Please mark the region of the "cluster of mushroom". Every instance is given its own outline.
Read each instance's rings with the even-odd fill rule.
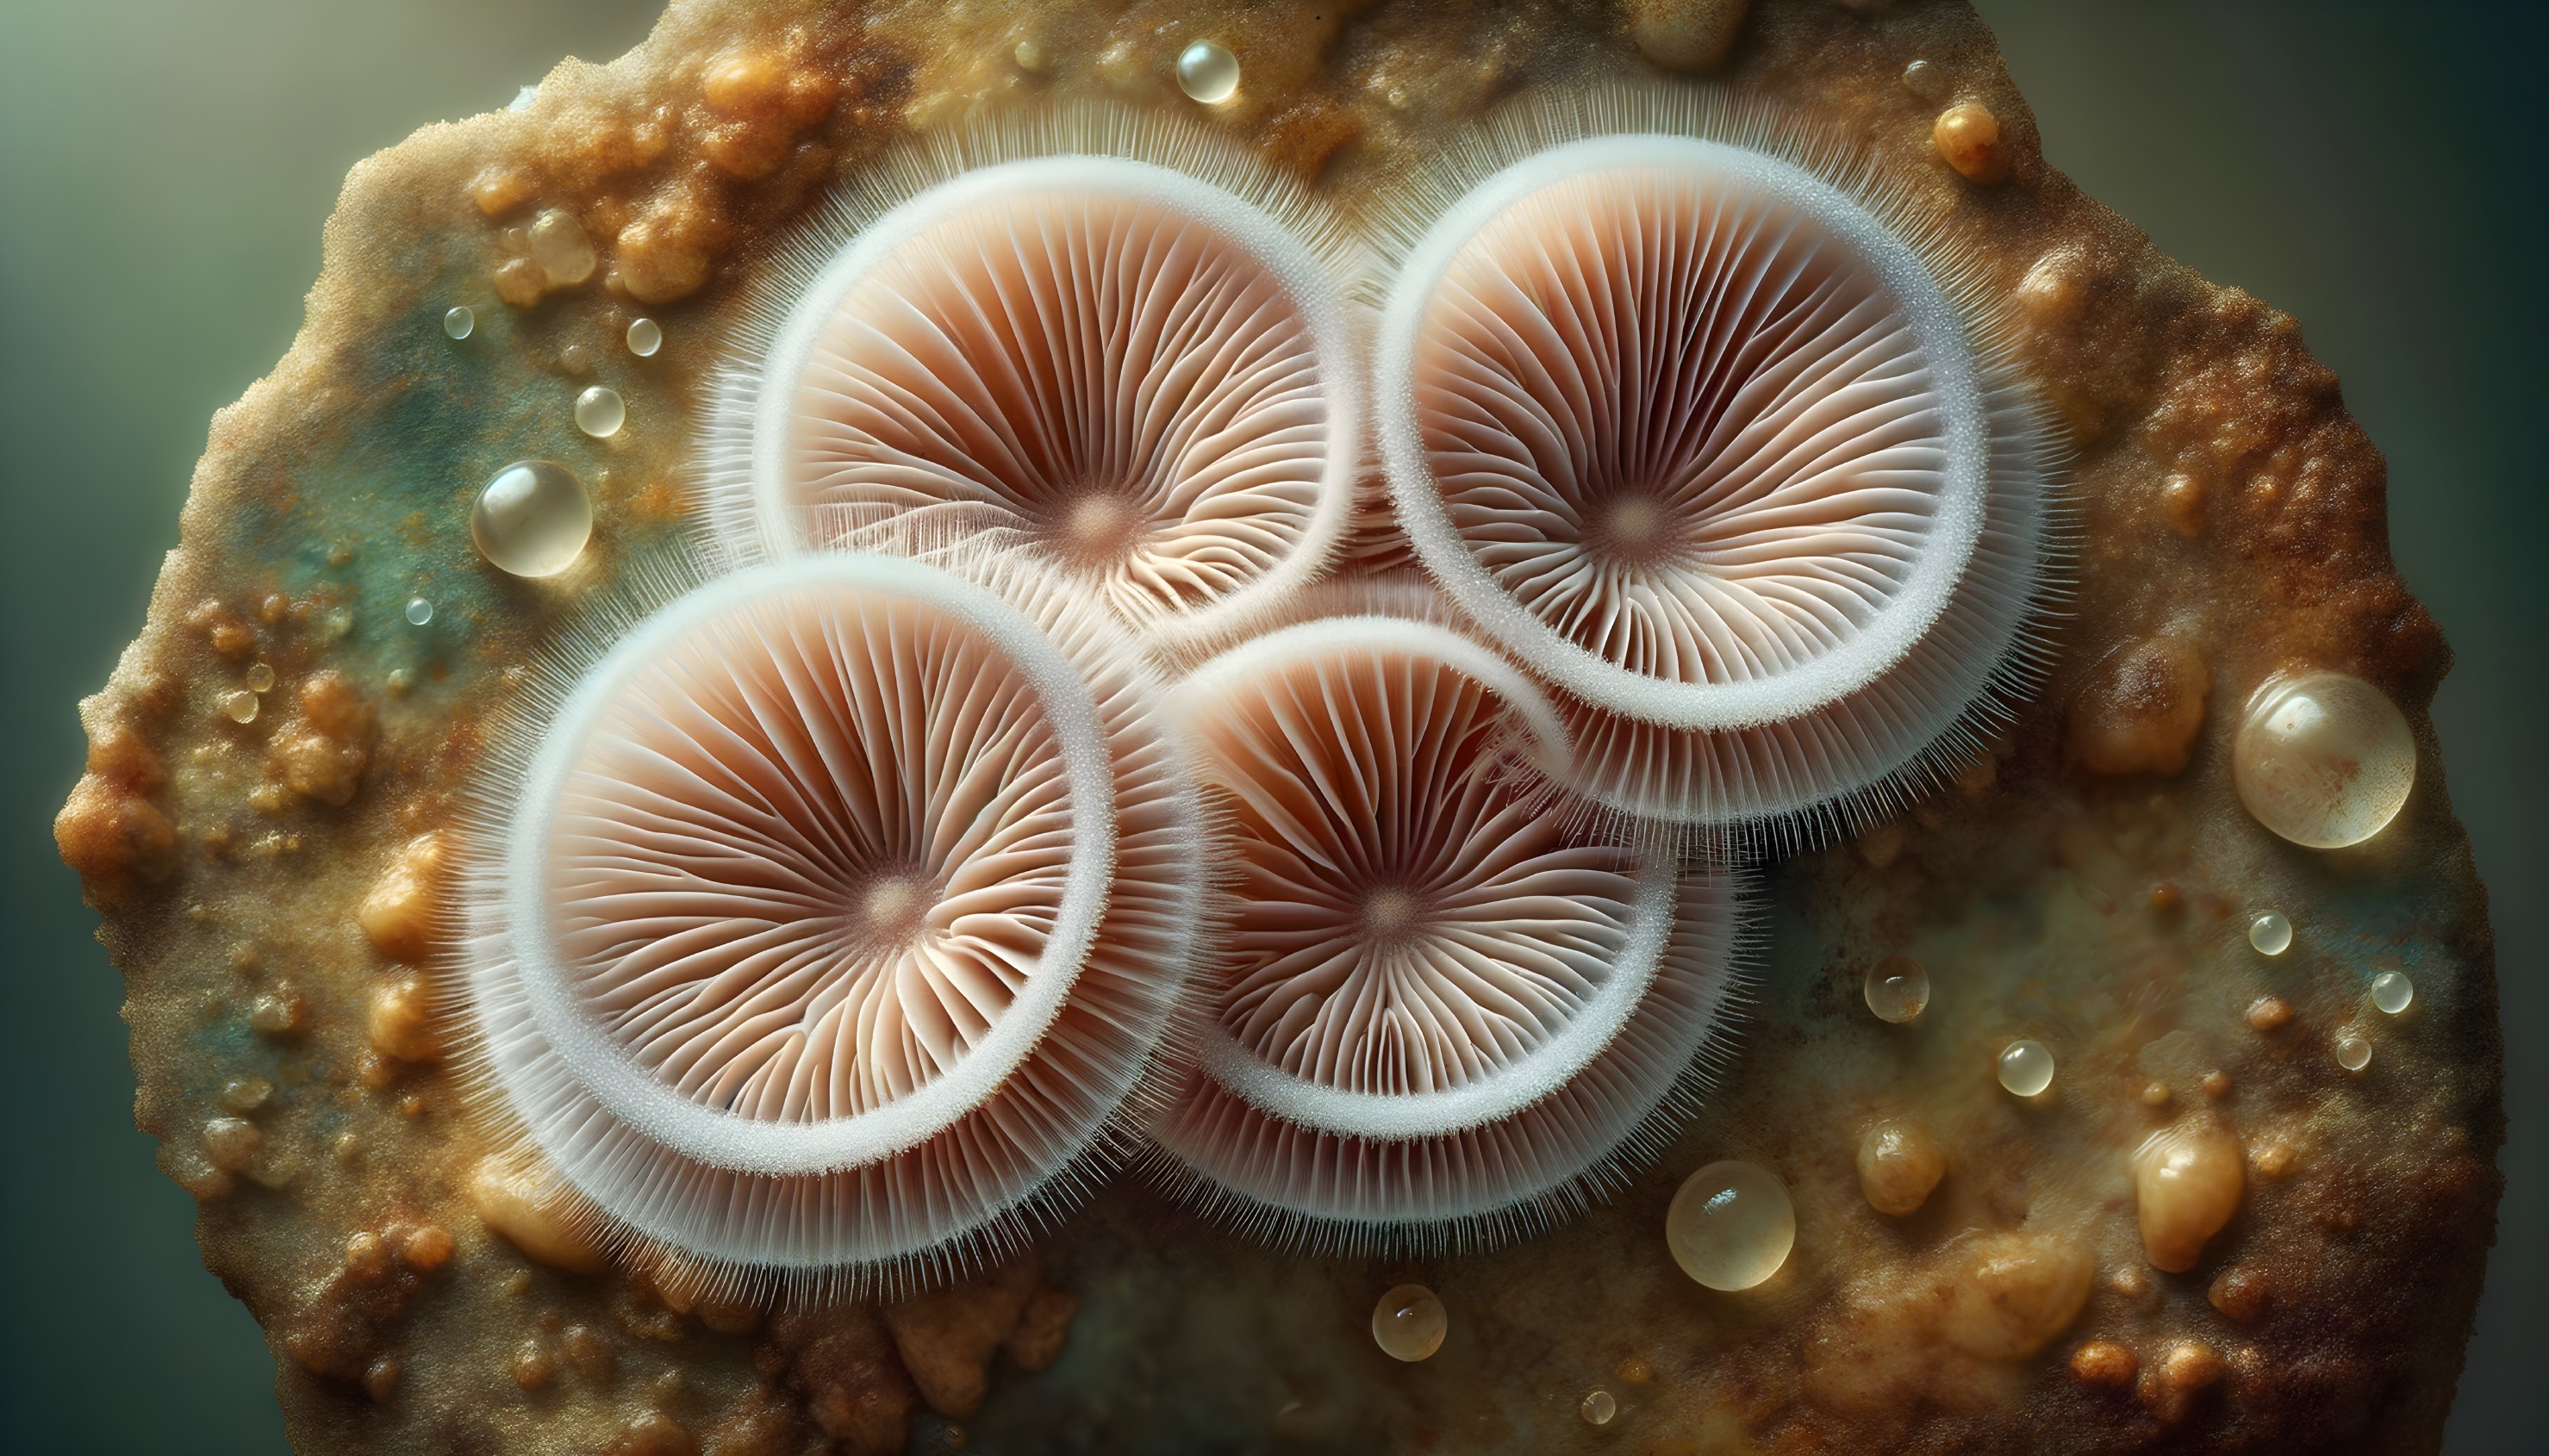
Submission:
[[[995,1254],[1131,1159],[1267,1236],[1325,1246],[1471,1242],[1533,1228],[1598,1192],[1683,1126],[1741,996],[1737,854],[1840,825],[1964,752],[2025,675],[2044,572],[2046,437],[1955,271],[1846,153],[1692,93],[1603,96],[1511,117],[1455,159],[1347,217],[1213,137],[1115,116],[1070,116],[909,149],[833,203],[749,326],[703,435],[705,548],[698,579],[566,667],[485,800],[465,981],[482,1099],[623,1253],[684,1259],[730,1284],[905,1280]]]

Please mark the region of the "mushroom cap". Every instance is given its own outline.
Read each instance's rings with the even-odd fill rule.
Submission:
[[[1973,717],[2031,666],[2028,633],[2045,591],[2047,439],[2041,416],[2000,359],[1996,327],[1949,257],[1836,152],[1759,115],[1631,92],[1491,127],[1468,174],[1399,199],[1407,244],[1382,319],[1376,393],[1385,465],[1410,543],[1449,595],[1557,697],[1574,742],[1567,782],[1595,800],[1645,819],[1721,828],[1749,826],[1881,794],[1944,746],[1961,749]]]
[[[1200,820],[1184,772],[1152,716],[1157,691],[1131,643],[1100,609],[1060,592],[1028,598],[909,561],[843,554],[749,570],[698,587],[640,623],[573,683],[506,792],[467,966],[471,1018],[509,1125],[538,1147],[620,1242],[649,1244],[736,1279],[894,1276],[953,1258],[971,1240],[1011,1238],[1039,1201],[1076,1195],[1080,1165],[1117,1155],[1128,1098],[1136,1117],[1182,984],[1200,904]]]
[[[1192,1174],[1201,1200],[1277,1236],[1341,1245],[1483,1241],[1561,1212],[1650,1148],[1656,1119],[1686,1112],[1695,1059],[1720,1032],[1735,987],[1733,882],[1720,872],[1686,875],[1558,805],[1530,766],[1565,753],[1558,721],[1532,684],[1492,655],[1445,629],[1376,617],[1342,617],[1284,629],[1218,657],[1182,684],[1174,713],[1226,825],[1237,876],[1231,925],[1218,936],[1195,1078],[1155,1134]]]
[[[972,155],[888,162],[825,226],[840,242],[769,303],[747,365],[730,376],[705,463],[714,532],[742,554],[784,556],[837,546],[908,552],[992,543],[1084,580],[1130,625],[1169,640],[1227,627],[1280,601],[1324,571],[1352,519],[1362,390],[1349,323],[1356,252],[1304,193],[1234,149],[1156,123],[1105,128],[1085,118],[1021,140],[994,128]],[[960,172],[955,165],[1039,146],[1113,148],[994,159]]]

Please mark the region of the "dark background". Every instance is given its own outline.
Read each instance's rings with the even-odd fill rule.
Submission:
[[[0,1008],[0,1451],[280,1453],[269,1359],[253,1323],[198,1263],[187,1196],[156,1173],[133,1120],[118,984],[47,828],[82,760],[73,700],[99,685],[139,623],[210,416],[281,356],[319,263],[319,227],[349,164],[425,123],[501,106],[564,53],[607,59],[644,35],[654,7],[636,0],[0,0],[0,880],[7,898]],[[2544,1251],[2545,999],[2544,753],[2549,753],[2549,304],[2543,69],[2549,69],[2549,9],[2531,1],[1979,0],[2041,123],[2047,157],[2182,260],[2295,315],[2392,465],[2391,537],[2407,580],[2448,631],[2459,661],[2434,707],[2453,792],[2496,899],[2511,1130],[2500,1238],[2446,1447],[2457,1456],[2549,1449],[2541,1402],[2549,1280]]]

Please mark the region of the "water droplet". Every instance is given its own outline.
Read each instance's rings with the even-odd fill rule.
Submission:
[[[659,324],[651,318],[639,318],[630,323],[625,332],[625,343],[630,353],[639,357],[650,357],[657,353],[663,343],[663,333]]]
[[[2372,1058],[2372,1046],[2368,1040],[2358,1034],[2349,1032],[2339,1036],[2332,1045],[2335,1059],[2341,1067],[2350,1072],[2362,1071]]]
[[[443,317],[443,329],[447,336],[455,341],[468,338],[474,330],[475,318],[473,310],[465,306],[456,306],[449,309]]]
[[[1012,50],[1012,58],[1019,69],[1031,73],[1041,73],[1049,63],[1051,57],[1045,46],[1039,42],[1031,38],[1019,40]]]
[[[1725,1159],[1702,1167],[1683,1183],[1668,1208],[1664,1236],[1673,1259],[1691,1279],[1709,1288],[1727,1292],[1750,1289],[1770,1278],[1787,1260],[1795,1241],[1795,1215],[1789,1192],[1779,1178],[1758,1164]]]
[[[578,396],[574,410],[575,423],[588,435],[598,438],[606,438],[617,432],[624,422],[627,411],[622,397],[615,391],[604,386],[592,386]]]
[[[2294,939],[2294,930],[2289,920],[2281,914],[2269,911],[2257,915],[2250,923],[2247,934],[2249,942],[2254,950],[2262,955],[2273,956],[2283,955],[2291,946]]]
[[[562,466],[545,460],[513,463],[497,474],[477,500],[471,518],[472,541],[488,562],[514,575],[534,578],[554,576],[568,569],[579,557],[591,534],[593,511],[591,500],[580,480]]]
[[[1891,1024],[1905,1024],[1922,1014],[1930,999],[1930,982],[1925,969],[1909,956],[1895,954],[1882,957],[1870,965],[1864,974],[1862,990],[1866,1005],[1879,1019]]]
[[[2233,747],[2234,781],[2241,801],[2260,823],[2285,839],[2311,848],[2337,848],[2363,843],[2391,823],[2409,796],[2415,777],[2415,743],[2406,718],[2388,696],[2364,681],[2345,674],[2320,671],[2271,679],[2252,695]]]
[[[259,693],[269,690],[276,681],[276,673],[269,664],[259,662],[252,665],[244,676],[245,682],[252,691]]]
[[[422,627],[430,623],[434,614],[433,606],[428,599],[418,596],[410,599],[406,604],[404,611],[405,618],[413,626]]]
[[[1618,1402],[1607,1390],[1596,1389],[1585,1396],[1579,1406],[1579,1412],[1587,1423],[1597,1426],[1605,1425],[1617,1415]]]
[[[1228,48],[1215,42],[1199,41],[1183,49],[1176,63],[1176,75],[1180,89],[1192,100],[1209,105],[1223,102],[1236,92],[1240,75],[1239,61]]]
[[[227,693],[222,700],[222,711],[234,721],[240,724],[250,723],[258,716],[259,700],[254,692],[242,688]]]
[[[1370,1322],[1375,1343],[1393,1359],[1408,1362],[1424,1361],[1439,1349],[1448,1330],[1448,1314],[1438,1297],[1424,1285],[1406,1284],[1392,1288],[1376,1303]]]
[[[2041,1043],[2030,1039],[2020,1039],[2009,1044],[1997,1057],[1998,1078],[2007,1091],[2019,1097],[2033,1097],[2043,1092],[2053,1080],[2055,1069],[2054,1055]]]
[[[2406,1011],[2413,1001],[2414,989],[2411,979],[2402,971],[2384,971],[2373,979],[2370,990],[2371,998],[2378,1009],[2389,1015],[2398,1015]]]

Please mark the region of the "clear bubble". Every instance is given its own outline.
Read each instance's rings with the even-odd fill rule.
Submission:
[[[606,438],[616,433],[625,421],[626,410],[622,397],[614,390],[599,385],[585,389],[578,397],[574,409],[575,422],[584,433],[597,438]]]
[[[1794,1246],[1796,1228],[1793,1203],[1783,1182],[1767,1169],[1744,1160],[1722,1160],[1702,1167],[1685,1180],[1669,1206],[1664,1231],[1672,1258],[1690,1278],[1708,1288],[1730,1292],[1750,1289],[1770,1278],[1785,1262]]]
[[[1607,1425],[1618,1413],[1618,1402],[1607,1390],[1596,1389],[1585,1396],[1579,1406],[1579,1413],[1587,1423],[1597,1426]]]
[[[2372,1046],[2368,1040],[2356,1033],[2349,1032],[2338,1036],[2333,1045],[2334,1058],[2342,1068],[2350,1072],[2359,1072],[2367,1066],[2372,1056]]]
[[[404,609],[405,619],[413,626],[422,627],[430,623],[434,614],[434,609],[430,601],[421,596],[410,598]]]
[[[1863,976],[1862,995],[1871,1012],[1881,1020],[1891,1024],[1910,1023],[1922,1013],[1930,1000],[1930,981],[1925,969],[1909,956],[1894,954],[1882,957],[1870,965]]]
[[[236,689],[226,694],[222,700],[222,709],[227,716],[236,723],[245,724],[252,722],[258,716],[259,700],[254,692],[244,689]]]
[[[2405,1012],[2412,1003],[2414,996],[2414,987],[2409,977],[2402,971],[2393,970],[2380,973],[2371,983],[2370,994],[2374,1005],[2384,1013],[2395,1016]]]
[[[269,690],[276,682],[276,673],[269,664],[259,662],[252,665],[243,677],[249,690],[259,693]]]
[[[2270,911],[2255,916],[2248,927],[2247,938],[2253,949],[2262,956],[2275,956],[2284,954],[2293,944],[2295,934],[2291,922],[2282,914]]]
[[[2233,748],[2234,781],[2241,801],[2259,822],[2285,839],[2311,848],[2342,848],[2367,841],[2394,820],[2412,790],[2416,770],[2414,737],[2398,705],[2373,685],[2347,674],[2319,671],[2271,679],[2251,696]]]
[[[572,214],[558,208],[541,211],[530,227],[527,237],[528,253],[554,286],[573,286],[591,277],[598,264],[598,255],[583,227]]]
[[[1997,1057],[1998,1079],[2007,1091],[2019,1097],[2033,1097],[2043,1092],[2053,1080],[2055,1069],[2054,1055],[2041,1043],[2030,1039],[2020,1039],[2009,1044]]]
[[[482,556],[495,566],[517,576],[538,578],[554,576],[574,565],[589,539],[593,522],[592,501],[582,483],[567,468],[548,461],[524,461],[501,470],[479,496],[471,517],[471,538]]]
[[[1215,42],[1199,41],[1186,47],[1176,61],[1176,75],[1180,89],[1192,100],[1209,105],[1223,102],[1235,93],[1241,76],[1237,57],[1226,47]]]
[[[1392,1358],[1406,1362],[1422,1361],[1438,1351],[1448,1331],[1448,1314],[1438,1297],[1423,1285],[1403,1284],[1387,1291],[1374,1307],[1370,1325],[1375,1343]]]
[[[639,357],[650,357],[657,353],[663,342],[663,333],[659,324],[651,318],[639,318],[630,323],[625,332],[625,343],[630,353]]]
[[[455,341],[468,338],[474,330],[475,318],[473,310],[465,306],[456,306],[449,309],[443,317],[443,329],[447,336]]]

